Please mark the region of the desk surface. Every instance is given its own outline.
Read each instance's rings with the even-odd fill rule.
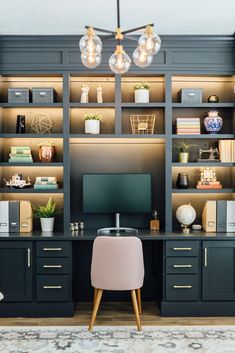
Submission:
[[[65,233],[61,232],[45,233],[41,232],[25,233],[0,233],[0,241],[3,240],[61,240],[84,241],[90,241],[94,240],[97,235],[97,230],[88,230],[77,232],[72,232]],[[201,231],[193,231],[189,234],[185,234],[181,232],[172,232],[168,233],[164,232],[152,232],[146,229],[147,230],[140,230],[138,236],[142,240],[200,240],[235,240],[235,233],[208,233]],[[137,236],[132,233],[127,234],[129,235],[121,235],[124,236]],[[115,233],[111,236],[117,236]]]

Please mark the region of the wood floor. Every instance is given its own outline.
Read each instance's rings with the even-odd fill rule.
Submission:
[[[142,303],[142,314],[141,316],[142,326],[161,325],[161,326],[168,325],[235,325],[235,317],[228,317],[206,318],[208,317],[193,318],[189,317],[185,318],[176,318],[172,317],[168,318],[160,317],[159,312],[155,303]],[[73,318],[0,318],[0,326],[12,326],[16,325],[29,326],[74,326],[78,325],[87,326],[90,320],[92,308],[92,303],[79,303],[77,309]],[[97,316],[96,325],[110,326],[115,325],[135,325],[135,317],[133,312],[132,303],[101,303],[100,309]]]

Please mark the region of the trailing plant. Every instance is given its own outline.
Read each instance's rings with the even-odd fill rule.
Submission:
[[[178,143],[174,144],[175,149],[180,153],[189,153],[190,148],[195,146],[197,145],[187,144],[184,142],[180,142],[182,143]]]
[[[101,117],[103,116],[98,114],[92,113],[88,113],[90,114],[84,114],[84,118],[85,122],[87,120],[97,120],[102,122],[103,117]]]
[[[39,206],[34,208],[34,215],[35,217],[44,218],[50,218],[55,217],[56,213],[56,203],[52,200],[54,199],[50,198],[45,206],[43,206],[39,205]]]
[[[150,84],[147,82],[142,81],[142,82],[137,83],[134,87],[134,90],[139,90],[141,89],[146,90],[150,90]]]

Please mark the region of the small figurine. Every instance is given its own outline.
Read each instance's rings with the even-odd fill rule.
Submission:
[[[219,101],[219,97],[217,95],[213,94],[214,95],[210,95],[208,98],[208,102],[211,103],[218,103]]]
[[[26,188],[31,187],[31,182],[29,177],[27,177],[27,181],[23,179],[23,178],[22,174],[14,174],[11,179],[8,181],[5,179],[3,179],[8,187],[18,189]]]
[[[103,90],[101,85],[100,84],[97,88],[97,103],[103,103]]]
[[[83,84],[81,88],[82,94],[81,93],[81,98],[80,102],[83,103],[88,103],[89,101],[89,86],[87,84]]]

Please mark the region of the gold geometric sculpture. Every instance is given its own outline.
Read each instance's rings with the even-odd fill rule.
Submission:
[[[34,117],[31,124],[31,127],[36,133],[41,134],[52,133],[52,129],[54,125],[54,122],[52,118],[50,118],[50,116],[46,114],[38,114],[34,116]]]

